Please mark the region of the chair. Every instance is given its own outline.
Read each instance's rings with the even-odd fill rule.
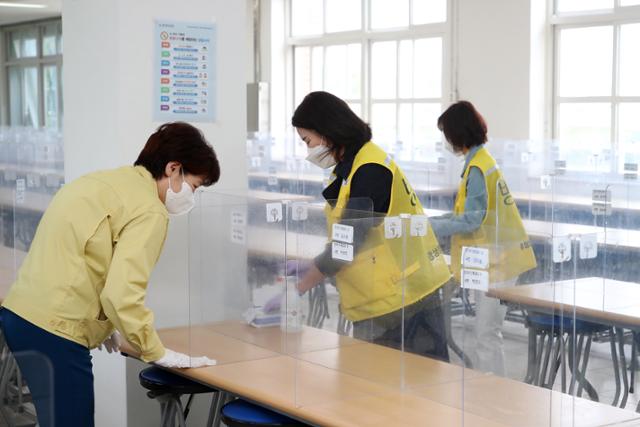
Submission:
[[[195,394],[214,393],[207,425],[209,427],[214,426],[216,422],[219,423],[218,416],[221,404],[220,402],[223,397],[221,392],[160,368],[154,366],[142,370],[139,374],[139,380],[141,385],[148,390],[147,394],[149,398],[157,400],[160,404],[161,408],[161,427],[173,427],[177,425],[180,427],[186,427],[186,420]],[[181,398],[184,395],[189,395],[187,403],[183,406]]]
[[[221,411],[221,420],[229,427],[261,426],[270,427],[291,427],[306,426],[307,424],[302,423],[283,415],[246,401],[242,399],[236,399],[224,405]]]

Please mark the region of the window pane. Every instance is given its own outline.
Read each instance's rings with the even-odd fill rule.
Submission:
[[[413,160],[423,161],[434,160],[437,156],[435,150],[435,143],[441,140],[441,134],[437,126],[437,120],[442,111],[442,106],[438,103],[415,103],[413,110],[413,144],[412,148],[413,154]]]
[[[293,36],[304,36],[321,34],[323,30],[322,15],[323,17],[323,0],[291,0],[292,10],[291,14],[292,18],[292,26],[291,30]]]
[[[436,97],[440,97],[442,92],[442,38],[429,38],[427,39],[420,39],[415,41],[414,50],[414,97],[419,98]]]
[[[557,0],[557,12],[565,12],[586,11],[597,10],[613,8],[613,0]]]
[[[372,116],[371,123],[373,135],[373,140],[382,147],[392,152],[396,139],[396,108],[395,104],[387,104],[375,103],[372,105],[371,118]]]
[[[403,103],[398,106],[398,136],[396,145],[393,153],[396,160],[411,160],[413,137],[413,105],[408,103]]]
[[[398,74],[399,98],[411,98],[413,94],[413,40],[402,40],[399,44],[399,49],[398,58],[399,62],[398,70]]]
[[[559,140],[561,149],[574,150],[577,158],[576,161],[580,161],[580,151],[587,151],[591,153],[599,152],[604,149],[609,149],[611,145],[610,126],[611,128],[611,104],[607,103],[564,103],[559,105],[559,115],[558,119],[559,127]]]
[[[25,30],[17,30],[9,33],[9,58],[12,59],[24,58],[37,56],[37,44],[38,32],[36,28]]]
[[[638,47],[640,44],[640,24],[621,25],[620,42],[620,81],[619,85],[620,95],[640,95],[640,57],[638,54]]]
[[[388,28],[407,27],[409,24],[409,0],[371,0],[371,28],[375,29]]]
[[[627,6],[640,5],[640,0],[621,0],[620,3],[621,6]]]
[[[337,46],[330,46],[326,48],[325,81],[325,90],[341,98],[346,98],[347,76],[347,49],[346,45],[341,45]]]
[[[46,24],[43,30],[42,48],[44,56],[51,55],[55,55],[61,53],[60,48],[60,29],[58,23]]]
[[[612,40],[613,32],[611,26],[592,27],[562,30],[560,34],[559,67],[559,96],[600,96],[611,95],[612,63]]]
[[[10,83],[9,87],[10,109],[10,119],[11,125],[20,126],[27,126],[38,127],[39,123],[38,94],[38,73],[36,67],[11,67],[9,70],[9,79]]]
[[[348,105],[353,112],[361,118],[362,118],[362,110],[361,105],[362,104],[358,103],[349,102]]]
[[[311,66],[310,49],[307,47],[296,47],[294,51],[294,92],[295,104],[297,105],[301,102],[305,95],[311,91]]]
[[[373,99],[388,99],[395,98],[396,94],[396,41],[389,41],[387,42],[381,42],[373,43],[372,48],[372,57],[371,70],[372,74],[371,81],[371,90]]]
[[[413,24],[417,25],[430,23],[445,22],[447,18],[447,0],[413,0],[412,13]]]
[[[361,91],[362,63],[361,59],[362,51],[362,46],[359,44],[351,44],[347,46],[347,90],[346,97],[350,99],[357,99],[361,98]]]
[[[44,118],[46,127],[53,127],[57,128],[59,125],[58,92],[57,67],[54,65],[43,67],[44,109],[45,114]]]
[[[324,86],[323,83],[323,68],[324,66],[323,47],[317,46],[312,48],[311,69],[311,91],[317,91],[322,90]]]
[[[361,5],[361,0],[326,0],[326,32],[336,32],[354,30],[358,30],[362,28]]]
[[[640,117],[640,103],[623,103],[619,105],[619,143],[621,154],[622,167],[624,163],[640,163],[640,122],[637,117]]]

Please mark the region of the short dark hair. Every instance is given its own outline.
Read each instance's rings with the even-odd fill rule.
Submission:
[[[217,182],[220,176],[220,166],[215,152],[200,130],[186,122],[174,122],[161,125],[149,138],[134,165],[144,166],[156,180],[160,179],[165,176],[165,171],[167,163],[174,161],[181,163],[184,172],[203,177],[203,186],[209,186]]]
[[[447,141],[453,145],[455,151],[462,151],[463,148],[471,148],[475,146],[481,145],[487,142],[487,126],[483,117],[469,101],[460,101],[453,104],[446,109],[438,119],[437,123],[438,127],[444,134]]]
[[[343,146],[346,153],[355,153],[367,142],[371,140],[372,135],[370,126],[354,113],[345,101],[328,92],[317,91],[309,93],[295,110],[291,122],[294,127],[309,129],[314,131],[326,138],[329,148],[336,159],[339,159]]]

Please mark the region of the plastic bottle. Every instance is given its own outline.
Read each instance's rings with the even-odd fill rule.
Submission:
[[[296,286],[298,279],[296,276],[287,276],[285,280],[286,286],[286,291],[282,293],[281,306],[281,310],[280,327],[283,332],[300,332],[302,329],[303,318],[302,311],[302,301]]]

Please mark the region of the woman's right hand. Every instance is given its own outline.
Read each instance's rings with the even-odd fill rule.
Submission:
[[[154,363],[160,366],[168,368],[196,368],[216,365],[217,361],[204,356],[198,357],[192,357],[186,354],[180,353],[169,349],[165,349],[165,355],[156,361]]]

